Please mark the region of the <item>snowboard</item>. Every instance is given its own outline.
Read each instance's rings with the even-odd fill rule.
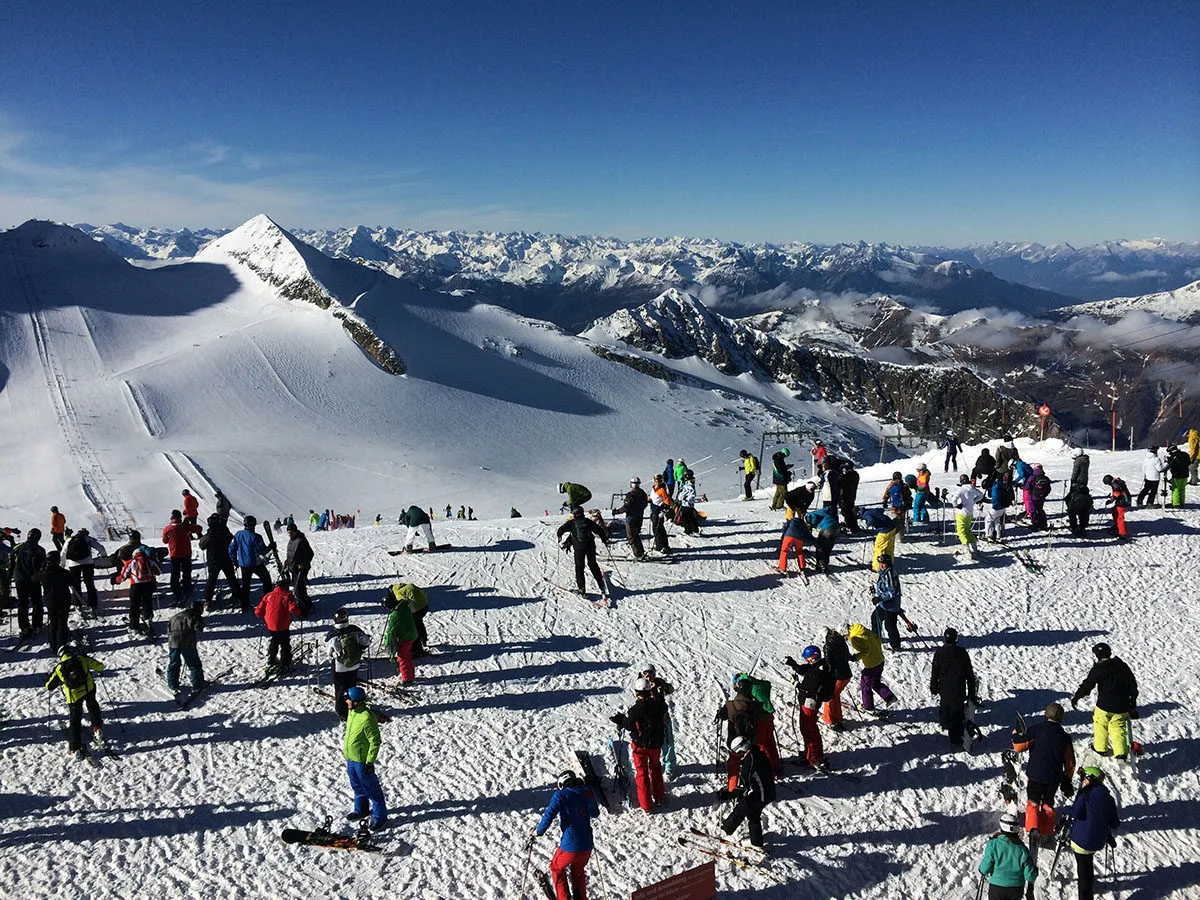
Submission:
[[[409,550],[403,549],[391,551],[387,551],[389,556],[395,556],[412,554],[424,552],[430,552],[452,548],[453,545],[449,543],[439,543],[430,547],[422,549],[417,549]]]
[[[331,831],[332,817],[327,817],[324,824],[316,830],[284,829],[280,836],[286,844],[301,844],[367,852],[381,852],[382,848],[375,843],[365,824],[353,835],[342,835]]]

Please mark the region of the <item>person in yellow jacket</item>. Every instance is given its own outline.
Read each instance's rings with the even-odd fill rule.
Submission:
[[[82,708],[86,703],[95,739],[99,742],[103,741],[101,712],[96,697],[96,687],[92,672],[105,670],[104,664],[83,654],[71,643],[59,649],[60,660],[45,683],[45,690],[52,690],[57,685],[61,686],[69,708],[68,740],[70,753],[80,760],[87,755],[82,743],[81,732]]]
[[[417,636],[412,645],[412,657],[417,658],[429,655],[427,648],[428,635],[424,623],[424,619],[429,610],[428,598],[425,590],[411,583],[398,583],[392,585],[390,590],[397,601],[407,604],[411,610],[415,624]]]
[[[347,690],[348,713],[343,746],[347,772],[354,795],[354,811],[346,818],[351,821],[359,821],[370,816],[370,828],[374,830],[383,826],[387,819],[386,801],[375,768],[376,761],[381,745],[381,737],[376,714],[367,706],[365,689],[356,685]]]
[[[1185,436],[1188,448],[1189,464],[1189,485],[1200,485],[1200,431],[1194,428],[1185,430]]]
[[[881,680],[885,659],[880,638],[874,631],[858,622],[849,626],[847,634],[853,659],[859,662],[863,667],[860,676],[860,693],[863,710],[875,715],[874,694],[878,694],[888,708],[896,702],[896,698],[891,689]]]
[[[744,474],[744,500],[749,500],[753,499],[752,488],[752,483],[758,470],[758,461],[756,457],[748,451],[744,449],[739,454],[742,460],[742,464],[741,468]]]

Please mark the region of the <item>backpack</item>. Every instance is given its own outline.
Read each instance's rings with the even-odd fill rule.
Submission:
[[[62,661],[59,666],[59,675],[63,685],[72,691],[76,691],[85,688],[87,683],[87,672],[78,657],[72,656],[66,660]]]
[[[86,539],[82,536],[76,535],[69,540],[66,546],[64,554],[67,560],[74,561],[79,561],[89,558],[89,550]]]
[[[751,455],[751,459],[753,464],[753,468],[755,472],[759,471],[761,467],[760,461],[758,457],[752,454]]]
[[[1012,506],[1015,501],[1015,493],[1011,484],[1002,484],[999,491],[1001,503],[1005,507]]]
[[[900,490],[902,501],[902,507],[900,508],[907,510],[912,508],[913,502],[913,495],[911,490],[907,484],[903,484],[900,486]]]
[[[358,665],[362,658],[362,647],[357,638],[356,629],[348,628],[339,635],[338,644],[338,662],[345,667],[353,667]]]

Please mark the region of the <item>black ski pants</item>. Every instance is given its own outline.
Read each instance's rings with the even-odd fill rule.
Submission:
[[[414,656],[425,654],[428,640],[428,635],[424,623],[424,619],[428,611],[429,607],[413,612],[414,622],[418,636],[412,646],[412,652]]]
[[[1089,526],[1090,512],[1075,513],[1068,510],[1067,513],[1069,528],[1072,532],[1078,535],[1082,535]]]
[[[274,589],[274,583],[265,564],[260,563],[250,567],[244,566],[240,567],[241,575],[241,582],[240,595],[242,612],[247,613],[252,611],[251,595],[252,579],[255,575],[260,579],[264,595]]]
[[[699,532],[699,521],[696,511],[693,507],[685,506],[680,508],[680,524],[687,535],[695,534]]]
[[[307,588],[309,567],[306,565],[302,567],[293,568],[294,583],[292,588],[298,604],[303,610],[308,604],[308,595]]]
[[[988,900],[1024,900],[1025,894],[1025,886],[1003,886],[990,883],[987,896]]]
[[[215,594],[218,576],[224,572],[235,603],[240,602],[241,590],[235,566],[231,560],[224,558],[217,562],[210,559],[208,565],[204,599],[206,605],[211,604]]]
[[[18,603],[18,622],[20,631],[25,632],[31,628],[36,631],[41,629],[43,624],[43,606],[40,582],[18,581],[15,584]]]
[[[939,721],[942,728],[948,732],[949,743],[953,746],[962,746],[964,742],[964,734],[966,718],[965,699],[959,698],[942,699],[939,705]]]
[[[98,598],[94,580],[94,567],[90,565],[82,565],[69,569],[74,589],[83,595],[85,585],[87,602],[92,611],[96,611],[98,607]]]
[[[891,649],[897,651],[901,650],[901,641],[898,626],[899,613],[885,611],[876,606],[872,616],[872,629],[878,634],[882,634],[885,629]]]
[[[1148,500],[1152,505],[1158,493],[1159,481],[1144,480],[1143,486],[1137,497],[1137,505],[1142,506]]]
[[[270,637],[268,645],[268,665],[273,666],[277,664],[287,667],[292,666],[292,652],[289,629],[279,631],[269,631]]]
[[[192,560],[190,556],[185,558],[170,557],[170,588],[173,596],[177,602],[191,592],[192,586]]]
[[[749,843],[756,847],[763,847],[762,814],[764,807],[756,798],[742,796],[738,799],[730,813],[724,820],[721,826],[723,831],[728,835],[732,835],[744,820],[747,824],[749,835]]]
[[[102,721],[101,712],[96,697],[96,691],[94,687],[78,700],[69,704],[69,719],[68,732],[69,748],[72,753],[82,748],[81,730],[83,705],[87,705],[90,722],[94,730],[102,727]]]
[[[575,574],[578,588],[581,594],[586,591],[584,570],[586,565],[590,570],[602,593],[607,593],[607,591],[602,572],[597,562],[595,545],[575,548],[574,553]]]
[[[69,616],[69,606],[61,609],[53,609],[47,612],[47,638],[50,649],[54,652],[68,643],[70,639]]]
[[[1095,879],[1094,864],[1094,858],[1095,854],[1074,852],[1076,862],[1078,879],[1077,894],[1079,900],[1093,900]]]
[[[333,663],[333,681],[335,700],[335,711],[343,722],[347,720],[348,714],[348,708],[346,704],[346,692],[352,687],[359,683],[359,673],[357,669],[340,673],[336,669],[336,663]]]
[[[753,498],[752,490],[752,485],[754,478],[754,473],[750,473],[745,476],[744,485],[744,497],[748,500]]]
[[[1058,786],[1030,779],[1027,782],[1027,799],[1031,804],[1053,807]]]
[[[153,622],[153,598],[156,582],[148,581],[131,585],[129,592],[129,627],[136,630],[139,624],[139,617],[148,626]]]
[[[642,516],[627,515],[626,520],[626,539],[634,558],[641,559],[645,554],[645,550],[641,538],[641,530],[643,522]]]
[[[828,569],[831,553],[836,543],[839,531],[835,528],[829,528],[820,530],[815,537],[814,543],[816,562],[821,569]]]
[[[665,553],[669,552],[669,545],[664,521],[665,517],[665,508],[658,506],[651,506],[651,528],[654,544],[654,549],[660,552]]]

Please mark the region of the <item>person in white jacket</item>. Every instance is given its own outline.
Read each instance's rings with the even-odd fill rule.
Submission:
[[[82,592],[86,587],[86,602],[93,613],[98,610],[98,596],[94,581],[94,567],[97,559],[107,559],[107,552],[101,543],[89,533],[88,529],[80,528],[74,532],[67,542],[64,554],[67,569],[71,577],[73,590],[83,596]]]
[[[959,485],[952,496],[952,501],[956,511],[956,531],[961,545],[965,547],[969,556],[974,557],[976,553],[976,537],[973,531],[973,520],[976,507],[984,500],[984,493],[972,484],[968,475],[962,474],[959,480]]]
[[[1143,461],[1143,474],[1144,482],[1141,490],[1137,496],[1137,505],[1142,507],[1147,501],[1153,504],[1157,495],[1161,478],[1166,466],[1159,453],[1159,447],[1149,447]]]

